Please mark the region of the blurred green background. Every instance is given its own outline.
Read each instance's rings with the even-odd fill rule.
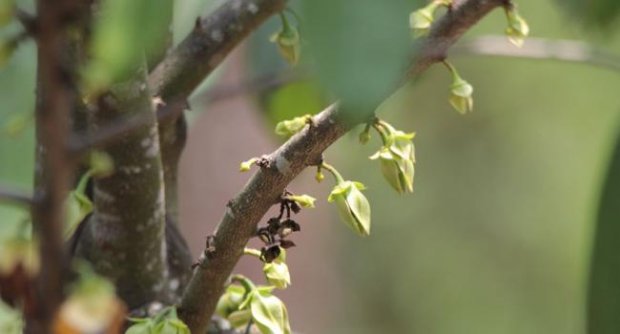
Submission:
[[[451,59],[463,77],[475,86],[475,111],[462,117],[447,103],[450,76],[442,66],[434,66],[415,82],[398,91],[383,107],[379,115],[400,129],[416,132],[417,167],[414,195],[398,196],[383,181],[377,163],[366,160],[379,145],[376,137],[365,148],[357,144],[357,133],[346,136],[325,154],[349,178],[365,182],[373,213],[373,230],[370,238],[360,239],[343,229],[333,229],[340,242],[338,252],[334,255],[342,282],[343,295],[331,323],[316,326],[329,333],[585,333],[590,256],[600,197],[620,122],[620,74],[584,64],[470,56]],[[534,37],[580,40],[620,55],[620,35],[613,26],[604,31],[585,28],[553,1],[518,0],[519,10],[529,23]],[[34,43],[26,42],[0,73],[0,125],[11,121],[17,114],[30,113],[34,103]],[[33,177],[33,131],[31,126],[17,136],[0,136],[0,183],[29,189]],[[279,65],[265,39],[278,23],[273,19],[250,42],[251,73],[262,73]],[[281,110],[298,110],[295,104],[318,105],[312,92],[289,89],[279,95],[276,108],[273,96],[262,99],[268,119],[288,117]],[[214,7],[218,1],[176,1],[176,41],[191,27],[196,12]],[[498,9],[467,34],[467,38],[489,34],[501,34],[505,26],[504,14]],[[24,213],[11,207],[0,204],[0,235],[5,234]],[[377,82],[366,76],[368,86],[383,84],[392,78],[388,75]],[[415,2],[393,1],[403,8],[416,9]],[[393,20],[406,29],[407,13],[402,11],[400,21]],[[266,134],[272,127],[266,122]]]

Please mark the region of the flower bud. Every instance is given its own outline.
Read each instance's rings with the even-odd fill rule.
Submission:
[[[293,118],[293,119],[281,121],[282,122],[277,123],[275,130],[275,134],[282,136],[289,137],[302,130],[307,123],[311,122],[311,115],[310,114],[302,116]]]
[[[436,2],[432,2],[423,8],[415,11],[410,14],[409,20],[409,24],[413,34],[414,38],[424,37],[429,34],[430,28],[434,21],[434,13],[437,8],[439,4]]]
[[[320,183],[321,182],[323,181],[325,177],[321,170],[319,169],[318,169],[315,175],[315,180]]]
[[[451,105],[459,112],[462,114],[473,111],[473,99],[472,95],[473,91],[473,86],[466,81],[461,78],[457,76],[454,80],[451,87],[451,95],[449,100]]]
[[[285,251],[282,249],[279,256],[270,263],[265,263],[263,267],[263,271],[268,282],[275,287],[280,289],[284,289],[288,287],[291,283],[290,275],[288,267],[286,263],[285,264],[286,256]]]
[[[282,20],[282,27],[280,31],[271,36],[270,41],[276,43],[279,51],[283,58],[292,65],[295,65],[299,62],[301,50],[300,36],[298,30],[294,26],[290,25],[283,13],[280,16]]]
[[[92,176],[102,177],[109,176],[113,172],[114,168],[114,163],[112,157],[104,151],[92,151],[90,155],[90,168]]]
[[[342,221],[360,236],[368,236],[370,232],[370,220],[371,218],[369,202],[360,190],[365,189],[364,185],[359,182],[349,181],[341,181],[333,189],[328,198],[328,202],[335,202],[339,210],[338,211]]]
[[[248,160],[241,162],[239,170],[241,171],[239,172],[246,172],[250,170],[252,165],[256,163],[259,159],[257,158],[252,158]]]
[[[508,25],[505,31],[505,33],[511,43],[518,47],[522,46],[526,37],[529,35],[529,27],[527,23],[518,13],[514,6],[510,6],[505,8],[506,17],[508,22]]]
[[[358,139],[361,144],[365,144],[368,143],[371,137],[370,134],[370,127],[368,126],[366,126],[364,130],[359,134]]]

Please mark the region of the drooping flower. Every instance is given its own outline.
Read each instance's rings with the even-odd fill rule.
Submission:
[[[296,65],[299,61],[301,53],[301,48],[300,37],[298,29],[289,23],[284,14],[281,14],[282,25],[281,30],[271,36],[270,41],[276,43],[279,51],[283,58],[292,65]]]
[[[508,22],[508,25],[505,31],[505,33],[511,43],[518,47],[522,46],[526,37],[529,35],[529,26],[525,20],[521,17],[514,6],[510,6],[505,8],[506,17]]]
[[[353,181],[344,181],[338,183],[333,189],[328,198],[328,201],[336,203],[341,220],[360,236],[368,236],[370,233],[370,227],[371,219],[370,204],[360,190],[366,189],[362,183]]]

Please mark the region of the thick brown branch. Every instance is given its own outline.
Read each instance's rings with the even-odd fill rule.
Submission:
[[[315,161],[323,151],[355,125],[367,119],[368,115],[358,115],[359,119],[343,121],[337,107],[333,105],[314,118],[314,125],[297,134],[268,157],[270,168],[263,168],[255,174],[242,191],[230,202],[215,234],[215,251],[203,256],[184,294],[178,313],[194,333],[204,332],[226,281],[240,257],[249,238],[255,233],[258,222],[279,197],[285,188],[307,165]],[[433,28],[429,37],[422,42],[420,50],[411,69],[412,74],[419,73],[436,61],[443,59],[448,48],[470,27],[494,8],[504,3],[504,0],[464,0],[456,1],[451,11],[438,21]]]

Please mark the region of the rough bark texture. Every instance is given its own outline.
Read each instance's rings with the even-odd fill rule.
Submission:
[[[91,124],[95,128],[111,120],[133,114],[150,115],[151,122],[125,135],[118,141],[107,147],[106,152],[111,155],[115,163],[115,170],[112,176],[94,180],[94,196],[95,210],[77,249],[77,254],[89,260],[97,271],[112,280],[117,287],[118,294],[132,309],[154,301],[164,301],[169,300],[167,283],[168,273],[166,262],[166,245],[164,241],[165,213],[165,193],[157,124],[147,84],[145,71],[141,70],[132,81],[117,85],[99,99],[98,106],[93,110]]]

